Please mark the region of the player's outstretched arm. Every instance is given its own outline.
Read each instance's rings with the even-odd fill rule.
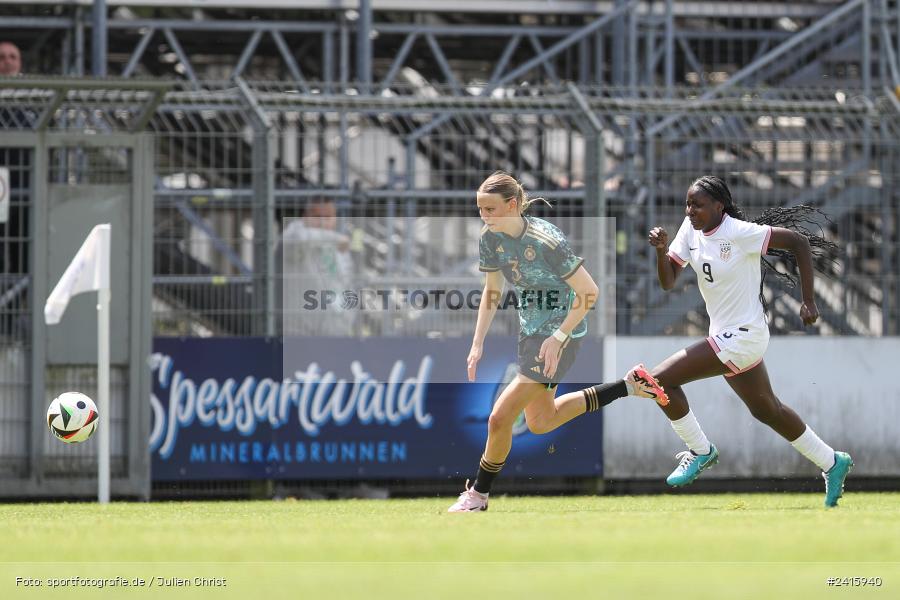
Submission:
[[[676,280],[683,267],[667,256],[668,239],[668,235],[664,228],[660,227],[655,227],[648,233],[648,241],[650,245],[654,247],[657,257],[657,265],[658,279],[662,289],[668,291],[673,288]]]
[[[467,373],[469,382],[475,381],[477,366],[483,352],[483,343],[498,306],[503,287],[503,276],[501,271],[486,272],[485,284],[479,306],[475,332],[470,352],[467,358]]]
[[[796,259],[801,284],[802,302],[800,310],[800,317],[805,325],[812,325],[818,320],[819,312],[815,300],[813,280],[814,280],[814,271],[809,240],[803,235],[785,228],[777,227],[772,227],[772,234],[769,244],[770,248],[782,249],[792,252]]]

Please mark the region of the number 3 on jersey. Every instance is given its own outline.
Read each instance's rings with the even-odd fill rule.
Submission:
[[[702,270],[706,277],[704,278],[709,282],[714,282],[711,271],[711,267],[710,263],[703,262],[702,266]]]
[[[519,261],[514,259],[508,261],[508,265],[511,275],[511,279],[514,284],[521,280],[522,274],[518,267],[519,267]]]

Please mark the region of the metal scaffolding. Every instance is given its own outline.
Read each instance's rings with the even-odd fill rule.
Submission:
[[[167,76],[195,82],[236,77],[292,81],[303,89],[309,79],[320,82],[326,92],[375,85],[384,90],[398,78],[448,84],[456,94],[466,94],[470,86],[487,86],[506,75],[508,83],[529,85],[573,81],[583,85],[688,85],[705,90],[713,87],[747,68],[762,82],[767,74],[753,65],[775,47],[799,53],[814,49],[817,59],[809,68],[792,74],[790,85],[830,84],[836,79],[861,84],[868,70],[850,70],[860,49],[870,48],[873,60],[864,62],[896,73],[899,12],[896,0],[872,0],[784,2],[696,2],[621,0],[594,3],[571,0],[454,4],[453,14],[431,2],[378,1],[269,3],[251,8],[242,2],[204,3],[205,8],[187,12],[161,1],[153,12],[123,3],[92,0],[43,11],[25,2],[5,7],[0,28],[21,44],[33,72],[73,75]],[[832,23],[841,26],[825,36],[818,29]],[[814,37],[816,48],[803,45]]]

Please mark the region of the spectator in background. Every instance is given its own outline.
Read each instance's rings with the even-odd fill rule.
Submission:
[[[19,49],[14,43],[7,41],[0,41],[0,76],[17,76],[21,74],[21,54]]]
[[[38,107],[29,105],[20,101],[15,101],[16,106],[7,108],[5,112],[7,120],[0,128],[5,129],[32,129],[39,120],[40,111]],[[0,80],[4,77],[17,77],[22,75],[22,67],[21,52],[16,44],[7,40],[0,40]],[[7,155],[13,164],[25,164],[16,162],[16,158],[22,150],[9,149]],[[15,182],[11,187],[16,187]]]
[[[276,255],[276,269],[282,269],[283,293],[277,294],[276,304],[282,302],[283,332],[284,336],[314,335],[343,337],[353,335],[356,315],[355,307],[344,301],[344,291],[355,291],[353,259],[350,250],[350,237],[338,231],[337,209],[334,200],[329,198],[313,198],[306,206],[302,218],[287,220]],[[323,308],[307,309],[306,295],[311,292],[320,300],[323,293],[332,293],[336,301]]]

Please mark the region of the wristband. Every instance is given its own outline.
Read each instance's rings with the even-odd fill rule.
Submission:
[[[552,334],[553,338],[562,343],[564,343],[569,339],[569,335],[565,334],[561,330],[557,328]]]

